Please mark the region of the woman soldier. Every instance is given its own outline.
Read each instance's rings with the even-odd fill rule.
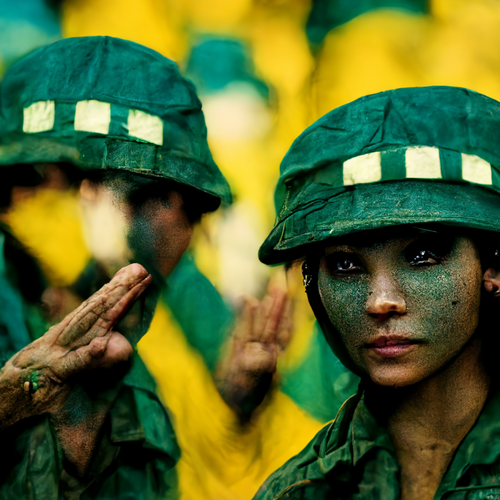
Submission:
[[[335,421],[318,433],[308,446],[271,476],[254,497],[259,500],[284,498],[305,499],[473,499],[500,498],[500,398],[496,368],[499,344],[495,313],[500,289],[499,241],[500,223],[500,104],[485,96],[462,88],[433,87],[392,90],[362,98],[332,111],[308,128],[294,143],[283,161],[276,196],[279,219],[260,250],[260,259],[268,265],[302,261],[306,294],[331,348],[344,364],[362,378],[358,393],[344,403]]]

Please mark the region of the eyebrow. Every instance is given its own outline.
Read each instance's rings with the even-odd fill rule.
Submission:
[[[325,248],[323,253],[326,256],[330,255],[334,253],[354,253],[358,251],[359,251],[359,247],[356,247],[345,244],[340,244],[338,245],[334,245]]]

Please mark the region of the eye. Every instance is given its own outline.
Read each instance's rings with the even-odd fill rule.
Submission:
[[[427,250],[420,250],[414,255],[409,260],[410,264],[417,266],[424,265],[435,265],[440,263],[444,258],[437,256],[434,252]]]
[[[451,250],[451,241],[436,240],[432,241],[417,241],[409,245],[405,251],[405,257],[410,264],[414,266],[428,266],[441,264],[447,257]]]
[[[329,270],[332,274],[347,274],[356,272],[360,271],[362,267],[360,262],[354,255],[345,253],[334,253],[326,256],[327,262],[327,266]]]
[[[406,260],[413,266],[429,266],[438,265],[445,261],[450,252],[453,245],[453,238],[447,238],[442,235],[434,235],[432,236],[425,236],[420,238],[408,245],[404,252]]]

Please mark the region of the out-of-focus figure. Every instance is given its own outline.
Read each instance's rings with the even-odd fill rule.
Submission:
[[[112,201],[113,222],[119,221],[125,241],[113,259],[103,259],[105,281],[130,260],[142,262],[150,274],[138,263],[120,270],[112,280],[60,323],[36,340],[44,330],[31,331],[28,305],[40,292],[29,285],[38,278],[29,263],[7,231],[1,233],[9,263],[2,272],[13,293],[6,292],[15,314],[9,314],[7,301],[2,301],[2,316],[10,320],[0,332],[6,348],[22,349],[7,361],[0,372],[3,456],[2,498],[59,498],[63,497],[120,498],[143,495],[148,498],[176,498],[178,494],[175,466],[179,452],[170,420],[156,395],[154,381],[133,348],[149,328],[163,280],[171,273],[189,244],[193,227],[202,214],[232,200],[228,185],[210,156],[201,106],[192,85],[181,77],[175,64],[154,51],[131,42],[105,37],[67,39],[42,49],[23,59],[9,70],[1,86],[0,163],[9,178],[3,205],[8,206],[11,186],[20,182],[13,175],[60,168],[81,182],[81,189],[88,194],[105,192]],[[88,282],[85,297],[96,289],[101,277],[94,274]],[[135,72],[128,71],[132,62]]]

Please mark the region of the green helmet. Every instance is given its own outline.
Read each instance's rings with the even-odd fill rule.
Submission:
[[[228,183],[212,159],[206,139],[207,133],[200,102],[191,83],[181,77],[176,64],[153,50],[129,41],[108,37],[86,37],[65,39],[36,51],[16,64],[6,73],[0,89],[0,165],[10,165],[55,162],[68,162],[84,170],[115,169],[128,171],[152,177],[164,178],[196,188],[206,194],[206,211],[214,210],[222,202],[231,203],[231,195]]]
[[[423,87],[398,89],[367,96],[333,110],[304,131],[295,141],[281,164],[281,173],[275,193],[277,222],[259,250],[260,261],[270,265],[296,260],[307,254],[311,244],[358,231],[405,224],[438,223],[500,232],[500,103],[483,95],[463,88],[445,87]]]
[[[447,87],[397,89],[365,97],[329,112],[299,136],[283,160],[275,198],[278,213],[277,222],[259,252],[260,260],[267,264],[276,264],[318,254],[317,247],[331,238],[359,231],[409,224],[436,223],[500,232],[500,102],[466,89]],[[309,302],[331,348],[342,363],[353,372],[362,375],[350,358],[337,332],[331,323],[319,293],[317,279],[319,262],[317,258],[306,259],[303,266],[304,280]]]

